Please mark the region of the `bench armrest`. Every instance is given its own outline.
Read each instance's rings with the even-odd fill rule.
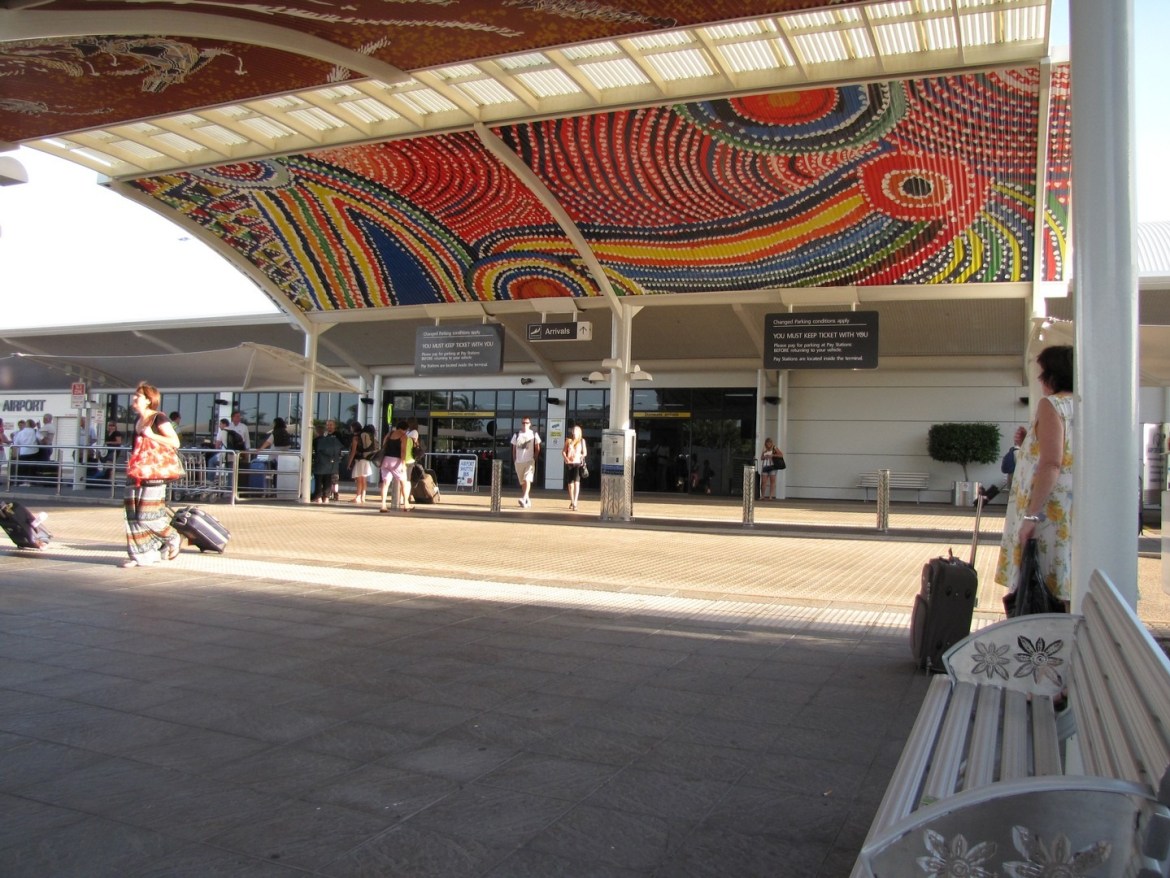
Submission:
[[[1157,870],[1140,874],[1162,875],[1165,861],[1158,851],[1152,864],[1145,853],[1149,825],[1163,826],[1168,814],[1141,786],[1116,780],[1081,776],[1059,776],[1005,781],[958,794],[917,811],[862,847],[852,877],[923,875],[924,861],[936,866],[929,874],[954,874],[946,870],[948,857],[958,854],[970,867],[969,875],[1051,874],[1041,868],[1058,848],[1079,857],[1087,875],[1135,875],[1145,865]]]
[[[1057,697],[1066,686],[1073,639],[1082,617],[1069,614],[1038,614],[1004,620],[976,631],[957,643],[943,654],[943,664],[953,680],[980,684],[992,684],[1020,692]]]

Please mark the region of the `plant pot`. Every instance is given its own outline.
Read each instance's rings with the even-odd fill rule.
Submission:
[[[956,481],[954,484],[954,506],[969,506],[974,504],[979,490],[979,483],[971,481]]]

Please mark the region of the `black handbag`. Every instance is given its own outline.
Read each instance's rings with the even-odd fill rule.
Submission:
[[[1040,613],[1066,613],[1064,602],[1048,588],[1039,566],[1037,544],[1036,539],[1029,539],[1024,546],[1017,589],[1004,596],[1003,600],[1006,614],[1009,618]]]
[[[785,470],[786,466],[785,457],[781,454],[773,456],[773,465],[775,470]]]

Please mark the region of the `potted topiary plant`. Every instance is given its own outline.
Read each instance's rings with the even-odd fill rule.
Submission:
[[[954,501],[956,505],[966,505],[974,500],[974,491],[967,469],[969,463],[993,463],[999,459],[1001,435],[998,426],[990,423],[944,423],[931,426],[928,435],[928,454],[935,461],[959,464],[963,470],[963,481],[955,483]]]

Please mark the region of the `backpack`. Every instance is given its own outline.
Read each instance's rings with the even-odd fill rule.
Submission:
[[[226,446],[229,450],[236,451],[242,451],[246,450],[246,444],[242,436],[235,429],[227,428],[225,437]]]
[[[430,471],[424,471],[420,478],[416,480],[412,474],[411,493],[412,499],[417,503],[427,504],[432,503],[438,503],[441,499],[440,492]]]

